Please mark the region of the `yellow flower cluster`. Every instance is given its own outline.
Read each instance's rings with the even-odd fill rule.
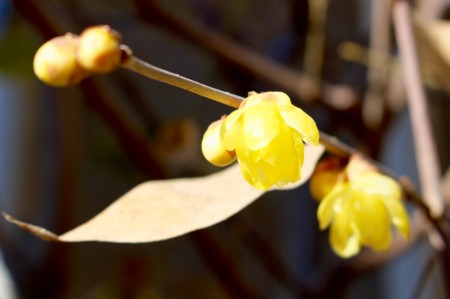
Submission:
[[[38,50],[35,55],[33,63],[34,72],[39,79],[49,85],[59,87],[77,84],[82,80],[93,73],[103,74],[113,71],[120,65],[122,52],[120,48],[120,42],[121,38],[119,34],[108,26],[104,25],[100,25],[87,28],[82,32],[80,36],[69,33],[53,38],[42,45]]]
[[[313,119],[303,111],[292,104],[288,96],[281,92],[266,92],[264,93],[251,93],[242,103],[239,109],[235,110],[218,124],[210,127],[205,133],[202,144],[203,153],[207,160],[216,165],[223,166],[233,162],[236,156],[243,176],[254,187],[265,190],[273,186],[281,186],[298,181],[301,176],[301,169],[304,158],[304,149],[303,140],[307,143],[317,145],[319,140],[319,132]]]
[[[330,171],[335,179],[335,183],[328,192],[312,190],[312,194],[321,194],[326,193],[323,198],[319,198],[320,203],[317,215],[321,230],[330,227],[330,243],[334,251],[340,256],[346,258],[356,255],[364,245],[378,251],[383,251],[389,249],[391,242],[391,225],[393,225],[404,238],[408,238],[410,231],[408,214],[401,201],[402,195],[401,190],[397,182],[391,178],[380,173],[359,156],[353,156],[346,168],[341,171],[339,175],[335,175],[336,167],[325,169],[318,167],[318,172],[314,174],[311,182],[322,179],[317,177],[323,175],[323,172]],[[319,188],[320,184],[315,182],[312,188]],[[325,180],[331,178],[326,176],[321,177]]]

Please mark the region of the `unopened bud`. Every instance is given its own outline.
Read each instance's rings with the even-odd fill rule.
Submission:
[[[224,121],[221,119],[211,124],[204,134],[201,145],[202,152],[205,158],[212,164],[218,166],[226,166],[230,164],[236,160],[236,155],[234,151],[227,151],[223,146],[220,139],[220,133],[221,123]]]
[[[338,159],[333,158],[319,162],[310,180],[310,191],[312,196],[315,200],[319,202],[323,200],[324,198],[331,190],[341,177],[343,180],[343,167]]]
[[[121,50],[120,48],[121,38],[120,34],[106,25],[99,25],[85,29],[80,36],[80,45],[78,51],[78,60],[81,66],[86,69],[95,73],[105,74],[114,70],[120,66],[121,60]]]
[[[79,43],[79,37],[69,33],[63,36],[59,36],[52,39],[43,44],[38,50],[35,55],[33,63],[34,72],[39,79],[51,86],[60,87],[77,84],[78,83],[89,74],[89,73],[80,66],[77,61],[77,51]]]

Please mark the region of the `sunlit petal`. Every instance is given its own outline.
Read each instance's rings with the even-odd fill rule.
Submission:
[[[306,143],[316,145],[319,143],[319,132],[315,122],[309,115],[299,108],[292,106],[292,107],[281,109],[280,112],[285,122],[292,128],[298,132]]]
[[[236,144],[238,143],[240,138],[242,138],[241,134],[242,130],[242,121],[241,117],[243,113],[243,110],[238,109],[226,117],[225,121],[221,124],[220,136],[222,140],[222,144],[227,151],[232,151],[236,148]]]
[[[355,219],[361,235],[361,243],[371,247],[376,250],[385,250],[390,246],[391,240],[390,217],[382,201],[375,197],[359,193],[360,195],[354,203]]]
[[[391,220],[393,224],[398,230],[401,235],[406,239],[409,238],[410,232],[410,228],[409,217],[405,207],[401,201],[393,198],[383,196],[381,198],[390,215]]]
[[[334,186],[330,192],[320,203],[317,213],[319,224],[320,229],[324,229],[328,227],[333,220],[336,213],[339,213],[342,209],[345,202],[350,199],[352,195],[351,190],[346,183],[339,183]]]
[[[247,147],[251,150],[257,150],[263,148],[268,145],[275,136],[279,133],[282,119],[280,118],[275,106],[273,103],[261,103],[247,110],[243,116],[243,134]],[[275,150],[273,154],[277,154]]]
[[[330,243],[334,252],[340,256],[346,258],[356,255],[360,250],[360,236],[355,224],[353,211],[352,210],[351,203],[347,202],[337,214],[336,212],[335,218],[331,226],[330,233]]]

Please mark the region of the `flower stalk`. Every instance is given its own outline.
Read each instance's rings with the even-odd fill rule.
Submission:
[[[177,87],[229,106],[236,108],[238,108],[244,98],[236,95],[213,88],[193,80],[157,67],[146,62],[132,55],[127,58],[122,65],[125,68],[140,74],[151,79]]]

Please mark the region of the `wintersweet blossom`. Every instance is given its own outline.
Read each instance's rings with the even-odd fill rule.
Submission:
[[[266,190],[275,185],[281,186],[298,181],[301,176],[301,169],[304,158],[304,149],[303,140],[307,143],[317,145],[319,140],[319,132],[313,119],[301,109],[294,106],[287,95],[281,92],[267,92],[263,93],[252,93],[244,100],[239,108],[226,117],[221,126],[220,139],[223,146],[227,151],[236,153],[242,175],[255,188]]]
[[[392,224],[406,240],[409,236],[410,232],[408,215],[401,201],[402,195],[400,187],[395,180],[378,172],[359,157],[354,157],[340,175],[336,179],[336,183],[331,190],[320,203],[317,215],[321,230],[330,227],[330,243],[333,250],[340,256],[346,258],[356,255],[360,250],[362,246],[367,246],[377,251],[386,251],[390,246],[392,237],[391,230]]]

